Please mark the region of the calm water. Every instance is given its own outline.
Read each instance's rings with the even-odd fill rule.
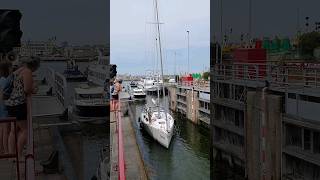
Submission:
[[[76,131],[63,131],[62,134],[63,138],[69,140],[65,142],[67,149],[77,149],[76,155],[71,155],[72,157],[75,156],[73,164],[77,175],[79,179],[88,180],[95,174],[97,169],[100,157],[100,151],[103,149],[109,149],[109,124],[105,125],[98,125],[82,124],[81,128]],[[40,68],[37,72],[41,78],[46,72],[47,67],[51,68],[58,72],[62,73],[66,67],[66,62],[42,62]],[[80,82],[68,82],[68,102],[72,101],[74,94],[74,87],[78,86]],[[80,62],[78,63],[80,71],[84,72],[86,68],[89,64],[88,62]],[[71,148],[67,146],[72,146]]]
[[[169,149],[163,147],[153,140],[154,139],[144,131],[139,129],[138,122],[137,122],[145,103],[152,103],[151,99],[157,96],[147,96],[146,102],[131,103],[131,108],[135,118],[133,118],[137,141],[141,149],[144,162],[147,167],[147,171],[150,179],[157,180],[164,180],[162,179],[171,180],[205,180],[210,179],[209,141],[209,129],[204,128],[193,124],[187,120],[174,115],[175,121],[175,133],[171,141]]]

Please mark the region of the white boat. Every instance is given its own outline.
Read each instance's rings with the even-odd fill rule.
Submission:
[[[110,75],[110,58],[109,56],[105,56],[101,53],[103,52],[98,51],[99,53],[98,59],[97,62],[92,64],[88,66],[87,72],[88,74],[88,78],[87,76],[88,81],[96,85],[104,87],[107,80],[109,83]]]
[[[155,85],[155,81],[153,77],[146,77],[146,78],[142,80],[142,86],[145,91],[149,92],[153,92],[157,91],[157,86]]]
[[[104,88],[100,86],[90,86],[86,84],[81,84],[80,86],[74,89],[75,91],[74,102],[75,112],[76,112],[78,116],[87,117],[104,117],[108,115],[109,114],[109,110],[107,106],[109,105],[109,101],[107,97],[105,97],[109,95],[105,92],[104,93]]]
[[[141,127],[147,131],[150,136],[151,136],[164,147],[169,148],[170,143],[173,135],[174,125],[174,121],[173,117],[162,108],[160,107],[146,107],[141,114],[140,119],[139,117]]]
[[[134,81],[131,81],[130,83],[130,87],[133,88],[137,88],[138,87],[138,83]]]
[[[175,79],[169,79],[168,83],[169,82],[171,84],[175,84],[176,83]]]
[[[132,91],[134,92],[132,93],[134,98],[145,98],[146,97],[146,93],[142,90],[144,89],[138,88],[134,88]]]
[[[157,45],[158,48],[159,46],[159,54],[161,73],[161,77],[159,74],[157,77],[157,85],[154,87],[157,87],[157,103],[156,101],[152,99],[153,103],[157,106],[153,107],[147,107],[142,111],[139,120],[140,118],[140,123],[141,127],[147,131],[154,139],[162,145],[168,149],[173,135],[174,127],[174,120],[172,116],[168,113],[166,109],[162,108],[160,105],[160,89],[161,81],[163,84],[163,64],[161,44],[160,31],[159,23],[158,14],[156,14],[156,23],[155,23],[157,27],[157,37],[158,41],[156,41]],[[158,13],[157,4],[157,0],[155,0],[155,13]],[[162,86],[162,91],[165,92],[164,86]]]
[[[155,80],[154,84],[157,88],[158,85],[160,89],[162,88],[163,84],[163,80],[159,78]]]

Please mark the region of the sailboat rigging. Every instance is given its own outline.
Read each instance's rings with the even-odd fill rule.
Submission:
[[[140,122],[142,127],[157,141],[162,145],[167,148],[169,147],[173,133],[174,121],[173,117],[168,113],[166,109],[161,107],[160,100],[160,78],[162,82],[164,82],[163,63],[162,48],[161,43],[160,26],[159,19],[158,4],[157,0],[154,0],[155,10],[156,28],[157,32],[156,43],[156,48],[158,48],[160,62],[161,76],[159,73],[157,76],[158,83],[157,88],[157,101],[156,103],[152,100],[155,105],[155,107],[150,106],[145,108],[142,112],[140,118]],[[165,97],[165,87],[162,85],[163,97]]]

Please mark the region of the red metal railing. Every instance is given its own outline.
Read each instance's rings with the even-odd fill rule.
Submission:
[[[25,158],[26,162],[25,167],[26,180],[34,180],[35,178],[35,169],[34,150],[33,134],[32,115],[32,100],[30,95],[27,99],[27,110],[28,114],[27,121],[27,127],[28,131],[27,138],[27,150],[26,148],[27,153]]]
[[[121,103],[119,99],[117,100],[112,100],[111,105],[112,103],[112,111],[114,111],[116,120],[117,120],[117,124],[118,142],[118,179],[121,180],[126,180],[125,167],[124,146],[123,148],[123,144],[124,142],[123,139],[122,124],[121,113]],[[113,106],[117,106],[117,108],[115,111],[115,107]]]
[[[14,132],[15,140],[14,138],[15,144],[15,153],[13,154],[6,154],[0,155],[0,159],[15,158],[16,160],[17,179],[20,180],[20,176],[19,159],[18,155],[17,140],[17,133],[16,118],[10,117],[6,117],[8,118],[1,118],[0,123],[8,123],[13,125],[14,127]]]

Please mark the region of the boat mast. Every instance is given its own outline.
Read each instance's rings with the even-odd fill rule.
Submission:
[[[159,18],[158,5],[157,0],[155,0],[155,6],[156,16],[156,20],[158,36],[159,49],[160,57],[161,74],[161,79],[163,83],[162,88],[163,92],[163,96],[165,99],[165,92],[163,76],[163,67],[162,50],[161,44],[160,27]],[[167,114],[165,110],[166,126],[166,130],[168,131],[169,127],[168,129],[168,125]],[[159,84],[158,86],[160,85],[160,81],[158,84]],[[160,103],[160,98],[159,101]]]
[[[159,83],[160,79],[159,75],[160,76],[158,72],[157,73],[158,66],[157,57],[158,59],[158,51],[156,51],[156,58],[157,56],[155,64],[156,64],[155,72],[157,72],[155,73],[157,77],[156,80],[158,82],[157,85],[157,97],[158,113],[158,118],[159,118],[161,117],[160,112],[160,90]],[[158,45],[157,40],[158,40],[156,37],[156,50],[158,47]]]

